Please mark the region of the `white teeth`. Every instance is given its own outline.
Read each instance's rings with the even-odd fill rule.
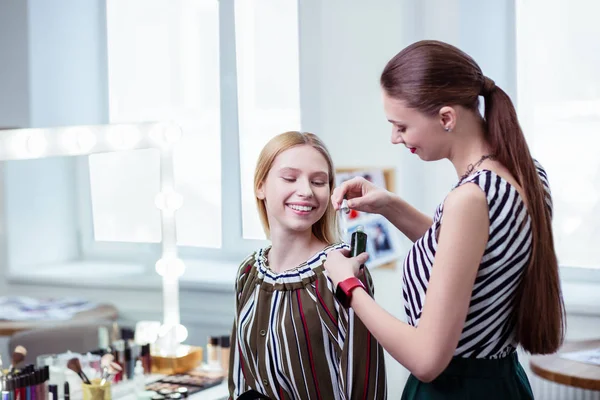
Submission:
[[[314,208],[309,206],[291,205],[287,205],[291,208],[298,211],[310,211]]]

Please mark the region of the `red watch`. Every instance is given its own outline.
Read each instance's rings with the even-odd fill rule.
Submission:
[[[351,300],[352,296],[352,291],[357,288],[360,287],[366,290],[364,284],[358,278],[354,277],[350,277],[338,283],[335,293],[335,296],[342,305],[346,308],[350,307]]]

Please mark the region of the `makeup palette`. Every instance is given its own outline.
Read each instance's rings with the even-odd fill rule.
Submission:
[[[183,398],[206,389],[219,385],[223,379],[222,377],[214,378],[216,377],[203,376],[188,374],[173,374],[175,375],[170,375],[150,384],[146,385],[146,390],[151,390],[161,394],[168,398],[172,394],[179,393],[182,399]]]

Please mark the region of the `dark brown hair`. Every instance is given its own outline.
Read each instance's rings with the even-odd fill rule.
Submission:
[[[478,114],[479,96],[483,96],[485,103],[484,125],[487,139],[495,159],[507,168],[524,190],[529,215],[531,219],[532,243],[531,257],[518,291],[515,306],[516,337],[525,350],[533,354],[547,354],[557,351],[564,338],[565,326],[564,305],[561,293],[557,258],[554,247],[550,210],[545,203],[545,192],[517,118],[515,109],[508,95],[490,79],[484,76],[479,66],[470,56],[453,46],[439,41],[420,41],[407,47],[388,62],[381,76],[380,83],[387,96],[405,101],[408,106],[428,115],[436,115],[443,106],[462,106]]]

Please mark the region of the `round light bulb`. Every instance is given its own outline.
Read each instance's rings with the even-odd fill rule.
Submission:
[[[165,189],[157,194],[155,198],[155,203],[156,207],[163,211],[173,211],[177,210],[182,207],[183,201],[183,197],[178,193],[171,189]]]
[[[64,146],[72,153],[81,154],[85,154],[89,152],[97,143],[96,136],[92,133],[90,129],[86,128],[72,128],[67,131],[64,136],[63,141]]]
[[[181,324],[178,324],[176,328],[176,337],[178,342],[181,343],[185,341],[187,339],[188,335],[188,331],[186,327]]]
[[[107,134],[107,140],[114,148],[122,150],[134,148],[133,147],[140,141],[141,137],[139,130],[137,128],[129,126],[115,126],[110,128]]]
[[[182,343],[187,339],[188,335],[188,330],[184,325],[180,324],[175,325],[171,324],[162,324],[159,329],[157,337],[164,337],[170,335],[174,333],[175,339],[178,343]]]
[[[48,144],[46,138],[42,132],[38,132],[36,133],[23,133],[19,135],[14,138],[13,143],[15,153],[21,157],[38,157],[42,155],[46,150]]]
[[[44,135],[33,135],[28,138],[27,143],[27,149],[29,154],[36,157],[42,155],[45,151],[47,147],[47,141]]]
[[[157,261],[155,265],[155,269],[158,274],[163,277],[167,276],[175,278],[182,276],[185,270],[185,265],[181,259],[177,258],[173,258],[169,259],[162,258]]]

